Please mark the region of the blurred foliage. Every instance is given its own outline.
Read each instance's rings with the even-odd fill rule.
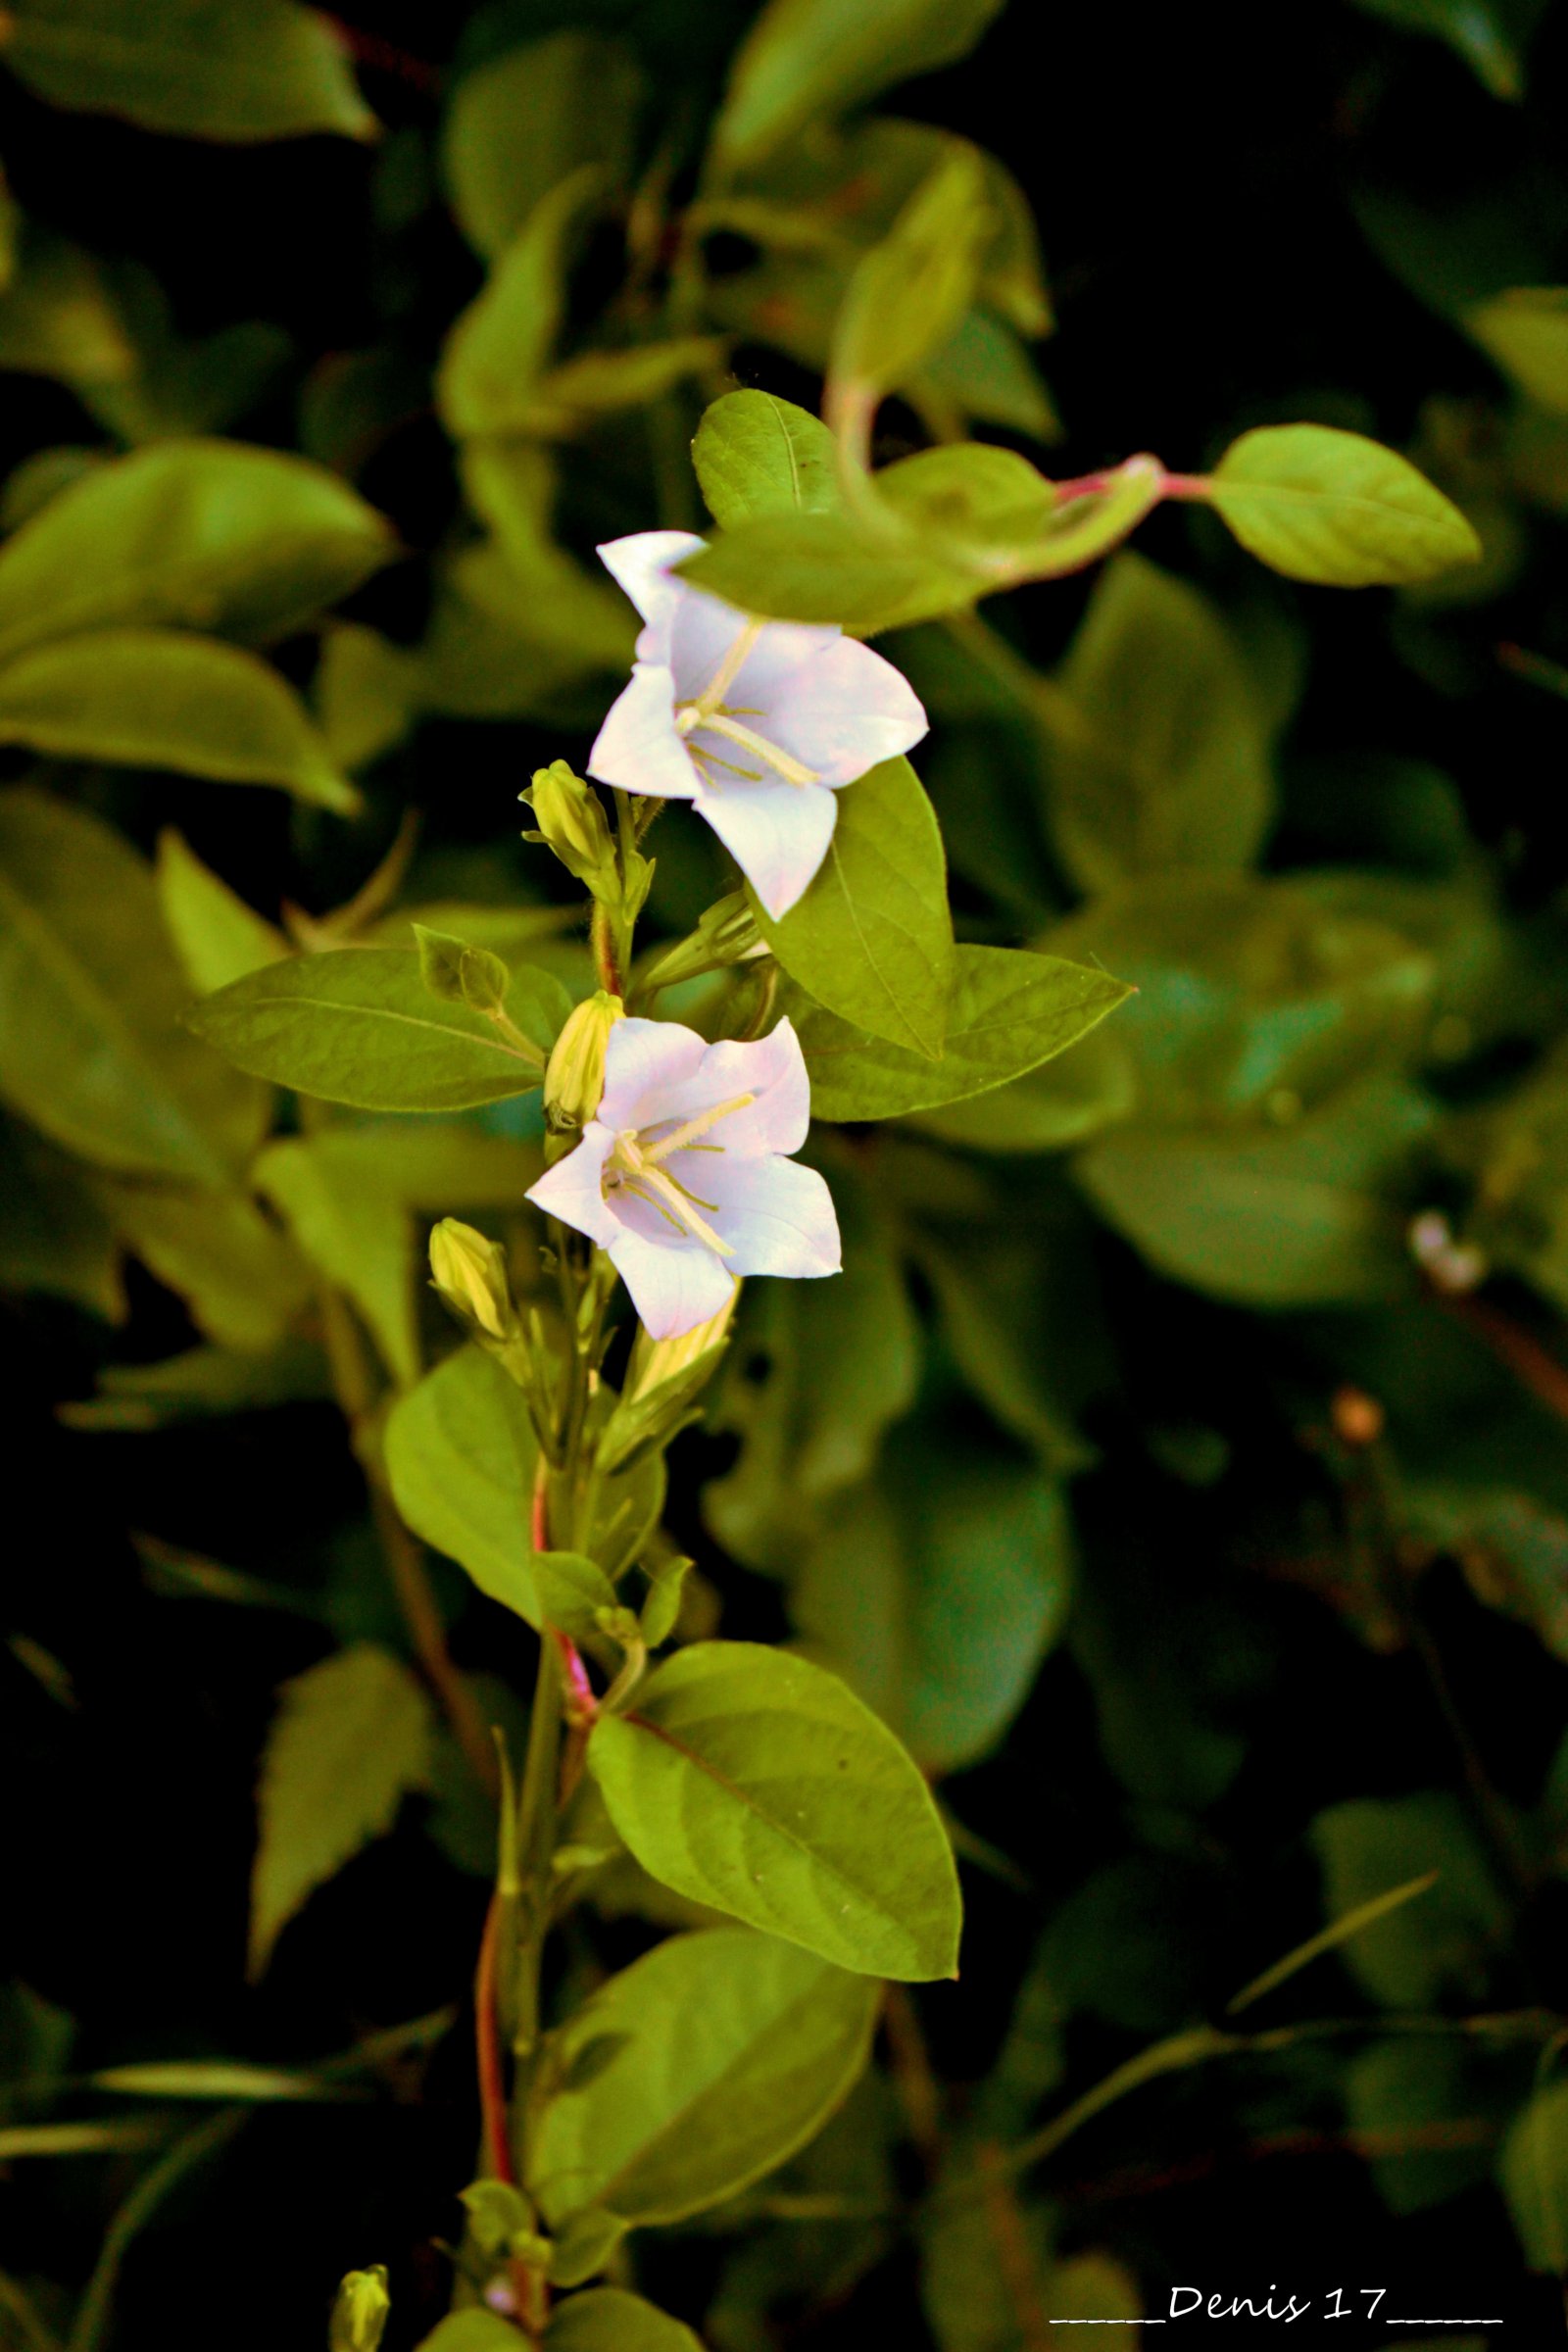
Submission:
[[[843,891],[896,838],[908,897],[861,963],[818,900],[761,932],[787,970],[847,1246],[837,1283],[751,1287],[703,1425],[624,1466],[593,1548],[612,1576],[639,1556],[663,1632],[782,1642],[843,1675],[933,1778],[970,1902],[961,1982],[889,1992],[740,1928],[654,1943],[713,1915],[632,1861],[589,1788],[570,1822],[592,1891],[568,1916],[548,1994],[571,2023],[550,2144],[593,2192],[554,2213],[559,2282],[612,2277],[563,2307],[557,2352],[836,2347],[884,2331],[942,2352],[1037,2352],[1052,2321],[1160,2317],[1177,2283],[1389,2281],[1384,2315],[1545,2312],[1568,2256],[1565,1898],[1568,1864],[1568,11],[1548,0],[1206,0],[1179,15],[937,0],[512,0],[322,16],[280,0],[15,0],[0,35],[0,1262],[17,1522],[7,1660],[0,2345],[42,2352],[123,2344],[486,2348],[516,2334],[480,2308],[446,2323],[457,2245],[502,2249],[526,2219],[475,2191],[470,1984],[495,1850],[488,1725],[519,1751],[532,1638],[517,1625],[526,1419],[416,1279],[433,1219],[461,1209],[505,1247],[524,1305],[544,1282],[524,1210],[542,1133],[470,1002],[423,995],[412,923],[498,958],[536,1047],[594,983],[568,878],[520,837],[525,777],[585,749],[630,660],[635,624],[592,550],[617,532],[724,526],[697,576],[762,611],[816,613],[821,553],[930,710],[930,740],[843,807]],[[230,982],[286,1004],[310,956],[349,948],[321,1049],[348,1118],[235,1069],[182,1016]],[[1166,505],[1098,568],[1028,565],[1054,477],[1102,477],[1147,447],[1218,489]],[[741,386],[819,411],[866,432],[893,520],[872,542],[805,425],[767,446],[709,406]],[[667,946],[730,886],[706,830],[662,824],[646,923]],[[1045,952],[1139,993],[1059,1063]],[[410,1000],[444,1026],[437,1118],[374,1042]],[[1339,520],[1298,519],[1350,433],[1380,441]]]

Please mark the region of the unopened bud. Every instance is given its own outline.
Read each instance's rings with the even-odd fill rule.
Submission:
[[[690,1373],[725,1341],[739,1292],[738,1284],[722,1308],[711,1318],[673,1339],[655,1340],[639,1325],[630,1359],[624,1392],[627,1401],[637,1401]]]
[[[703,914],[696,930],[665,953],[648,973],[648,985],[661,988],[764,954],[767,949],[759,929],[751,904],[743,892],[733,892],[718,901]]]
[[[620,998],[602,990],[572,1008],[552,1050],[544,1081],[544,1104],[548,1126],[556,1133],[578,1130],[596,1115],[603,1095],[608,1042],[612,1029],[625,1014]]]
[[[503,1008],[511,978],[507,964],[493,953],[416,923],[415,929],[423,982],[433,995],[445,1002],[461,1002],[481,1012],[491,1013]]]
[[[544,841],[576,878],[588,883],[613,869],[614,850],[609,824],[597,793],[562,760],[535,772],[531,786],[520,796],[531,808],[539,825],[537,834],[524,836]]]
[[[504,1343],[515,1337],[519,1328],[508,1277],[506,1254],[501,1246],[456,1218],[446,1217],[435,1226],[429,1240],[429,1259],[433,1285],[447,1307],[481,1340]]]
[[[378,2265],[367,2270],[351,2272],[342,2278],[329,2325],[329,2352],[378,2352],[390,2306],[386,2268]]]

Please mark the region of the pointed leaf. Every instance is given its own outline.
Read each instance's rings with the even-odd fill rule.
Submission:
[[[1349,587],[1425,581],[1479,557],[1480,541],[1461,513],[1405,460],[1372,440],[1334,428],[1299,424],[1252,429],[1230,446],[1210,479],[1209,498],[1242,545],[1273,569],[1309,582]]]
[[[617,2287],[598,2287],[570,2296],[557,2307],[541,2341],[549,2352],[704,2352],[698,2338],[688,2327],[637,2295]]]
[[[880,1996],[873,1981],[830,1966],[789,1943],[743,1929],[722,1928],[673,1937],[612,1979],[571,2018],[559,2046],[564,2079],[570,2082],[573,2057],[602,2041],[613,2051],[580,2087],[566,2087],[550,2100],[538,2131],[531,2182],[553,2224],[585,2207],[604,2207],[632,2223],[674,2222],[720,2201],[771,2171],[808,2140],[845,2098],[864,2065]]]
[[[935,815],[911,765],[902,758],[883,762],[838,795],[837,822],[823,866],[802,900],[781,919],[769,918],[749,887],[748,896],[760,929],[782,965],[818,1004],[875,1037],[933,1060],[942,1053],[954,973],[954,951],[944,850]]]
[[[0,797],[0,1093],[55,1141],[103,1167],[220,1185],[253,1143],[266,1113],[265,1099],[184,1030],[180,1018],[188,993],[166,937],[148,865],[120,836],[87,812],[26,788]]]
[[[0,548],[0,659],[8,660],[28,646],[89,630],[129,626],[182,627],[254,639],[282,636],[357,586],[396,552],[385,520],[339,478],[300,458],[232,443],[193,439],[147,448],[103,466],[61,491]]]
[[[283,935],[198,858],[175,828],[167,828],[159,835],[156,881],[165,923],[191,988],[205,996],[265,965],[285,958],[291,951]]]
[[[122,117],[146,129],[206,139],[251,142],[328,132],[368,139],[379,127],[358,93],[344,48],[319,14],[291,0],[137,0],[129,11],[118,0],[17,0],[8,18],[3,62],[34,92],[54,106]]]
[[[731,1914],[852,1971],[920,1981],[955,1973],[960,1904],[952,1854],[926,1786],[904,1748],[837,1678],[796,1656],[745,1642],[709,1642],[682,1651],[653,1673],[626,1716],[599,1718],[589,1740],[589,1760],[615,1827],[642,1867],[680,1893]]]
[[[693,460],[706,504],[723,530],[769,514],[829,513],[841,506],[836,446],[828,427],[807,411],[772,394],[752,388],[725,394],[706,410],[693,446]]]
[[[309,803],[349,814],[360,806],[360,796],[336,766],[294,690],[254,654],[211,640],[170,631],[105,629],[36,648],[0,668],[0,742],[20,744],[62,758],[158,768],[223,781],[278,786]]]
[[[188,1024],[243,1069],[308,1095],[365,1109],[383,1111],[454,1111],[527,1092],[542,1082],[544,1054],[534,1063],[504,1038],[490,1020],[464,1004],[443,1002],[426,990],[416,954],[376,948],[322,952],[262,968],[205,1000],[190,1011]],[[570,1004],[562,986],[546,973],[529,971],[508,1003],[512,1018],[546,1050]]]
[[[958,1102],[1014,1079],[1076,1043],[1129,996],[1129,988],[1100,969],[1017,951],[960,945],[945,1046],[937,1061],[875,1039],[830,1012],[802,1004],[791,1004],[811,1083],[813,1115],[827,1120],[874,1120]]]
[[[404,1795],[427,1783],[431,1728],[428,1701],[408,1669],[387,1651],[359,1643],[314,1666],[284,1686],[267,1743],[259,1788],[260,1839],[252,1880],[250,1975],[262,1975],[279,1932],[313,1891],[367,1843],[390,1828]]]

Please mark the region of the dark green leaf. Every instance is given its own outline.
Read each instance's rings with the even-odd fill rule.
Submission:
[[[126,844],[94,816],[31,790],[13,790],[0,799],[0,1093],[52,1139],[101,1165],[122,1171],[220,1184],[256,1139],[266,1108],[261,1097],[180,1026],[187,992],[165,935],[150,869]]]
[[[634,61],[620,44],[587,28],[563,30],[509,50],[466,75],[456,86],[442,129],[442,170],[459,222],[477,251],[492,261],[499,257],[541,201],[563,180],[585,164],[600,167],[608,186],[619,184],[629,165],[642,80]]]
[[[137,0],[129,12],[115,0],[18,0],[9,20],[3,59],[22,80],[53,106],[122,117],[146,129],[204,139],[253,142],[333,131],[364,140],[379,128],[359,94],[343,48],[328,24],[313,10],[286,0]]]

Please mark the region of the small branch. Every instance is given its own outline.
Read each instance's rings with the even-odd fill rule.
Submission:
[[[488,1906],[474,1979],[476,2063],[483,2144],[491,2176],[512,2185],[516,2184],[509,2132],[504,2059],[499,2025],[497,1967],[503,1898],[498,1886]]]
[[[1568,1422],[1568,1371],[1541,1342],[1492,1302],[1472,1293],[1446,1293],[1434,1290],[1428,1294],[1436,1303],[1477,1337],[1543,1405],[1558,1418]]]
[[[909,2142],[919,2156],[928,2176],[934,2176],[940,2162],[943,2144],[941,2099],[914,2003],[906,1985],[890,1982],[885,1992],[884,2021],[894,2084],[902,2107]]]

